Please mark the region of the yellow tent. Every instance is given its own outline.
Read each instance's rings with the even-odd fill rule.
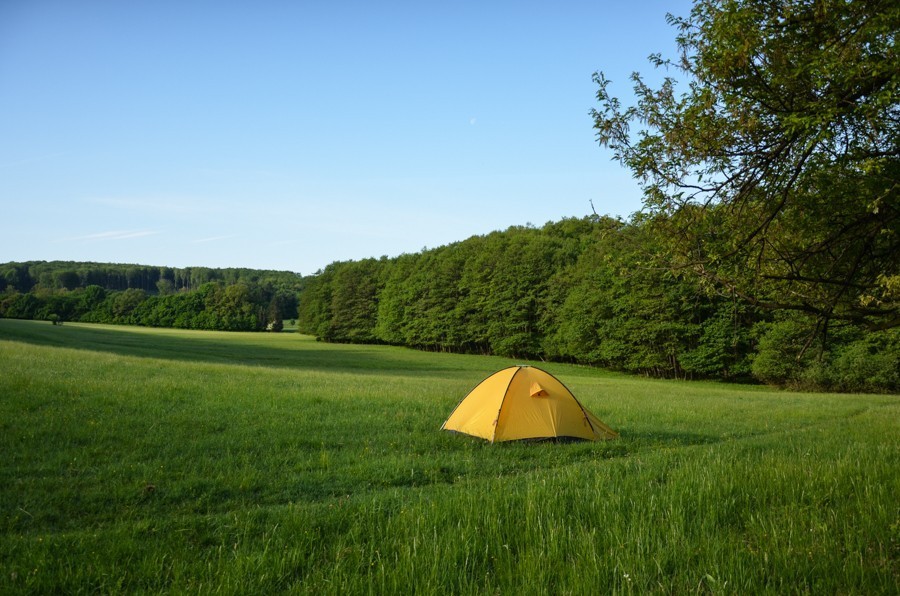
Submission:
[[[476,386],[459,404],[442,426],[442,430],[450,430],[483,438],[492,442],[523,439],[566,437],[594,440],[615,438],[619,435],[582,406],[568,389],[557,379],[549,373],[538,368],[521,365],[507,368],[495,373]]]

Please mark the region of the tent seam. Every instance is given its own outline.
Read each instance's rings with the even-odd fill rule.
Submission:
[[[503,393],[503,396],[497,410],[497,417],[493,426],[493,431],[491,439],[491,444],[493,444],[496,437],[499,421],[500,414],[509,392],[509,389],[514,379],[522,370],[523,366],[519,365],[515,366],[516,370],[512,375]]]
[[[580,402],[575,395],[561,380],[556,377],[551,373],[543,371],[558,382],[566,389],[581,411],[585,421],[586,421],[594,436],[597,437],[598,435],[597,429],[592,424],[588,415],[584,407]]]

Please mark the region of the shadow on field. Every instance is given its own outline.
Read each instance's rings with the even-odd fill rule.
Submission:
[[[141,329],[137,331],[127,327],[115,328],[85,324],[57,326],[42,322],[0,319],[0,340],[18,341],[34,345],[113,353],[120,355],[194,362],[203,362],[361,373],[400,372],[406,371],[415,373],[466,370],[458,363],[446,359],[422,358],[416,353],[370,346],[315,343],[292,334],[284,342],[274,343],[270,334],[182,331]]]

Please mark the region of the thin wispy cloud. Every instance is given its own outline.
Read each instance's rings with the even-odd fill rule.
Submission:
[[[133,211],[138,211],[145,214],[157,214],[164,215],[209,213],[221,211],[221,206],[209,202],[193,198],[145,198],[123,197],[97,197],[88,199],[89,203],[115,209]]]
[[[161,232],[154,230],[117,230],[115,231],[109,231],[73,237],[63,238],[58,241],[63,242],[73,242],[80,241],[84,242],[95,241],[112,241],[132,239],[155,235]]]
[[[237,235],[224,235],[222,236],[217,236],[193,240],[191,243],[194,244],[200,244],[205,243],[214,242],[236,238],[239,236]]]

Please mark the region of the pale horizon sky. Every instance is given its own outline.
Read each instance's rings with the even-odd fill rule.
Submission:
[[[166,266],[250,267],[312,273],[334,261],[412,253],[517,225],[535,224],[591,214],[591,200],[599,213],[627,217],[641,208],[639,185],[596,143],[589,112],[596,104],[592,72],[603,70],[624,102],[631,98],[630,72],[638,71],[655,81],[661,76],[646,59],[652,53],[674,56],[676,30],[666,23],[665,14],[687,15],[691,3],[642,0],[631,2],[271,2],[6,0],[0,3],[0,202],[3,215],[0,262],[39,260],[95,261]]]

